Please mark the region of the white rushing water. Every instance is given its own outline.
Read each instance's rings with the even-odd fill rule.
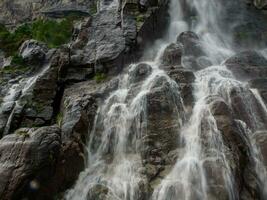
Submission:
[[[5,119],[7,114],[8,114],[7,120],[5,121],[4,122],[4,126],[3,135],[5,135],[9,134],[11,126],[12,121],[16,110],[16,108],[21,106],[18,102],[21,96],[22,97],[31,94],[34,86],[38,78],[39,78],[45,74],[49,68],[51,63],[47,63],[37,72],[28,77],[18,77],[15,79],[10,80],[6,87],[7,91],[7,93],[2,100],[1,104],[0,105],[0,118],[1,116],[3,121]]]
[[[236,189],[237,185],[230,164],[232,158],[229,154],[230,150],[225,144],[215,118],[212,113],[211,106],[217,102],[222,102],[232,110],[236,109],[232,99],[233,91],[240,99],[242,107],[244,120],[235,120],[241,131],[239,136],[247,143],[252,160],[255,164],[255,170],[262,186],[263,200],[266,197],[267,174],[253,133],[257,134],[266,128],[258,108],[260,105],[262,113],[267,114],[266,106],[256,90],[250,90],[247,83],[236,80],[232,73],[222,63],[234,53],[231,36],[224,33],[218,22],[223,13],[223,6],[219,0],[172,0],[170,7],[170,26],[166,37],[155,44],[152,50],[158,52],[156,58],[152,61],[144,62],[152,67],[150,72],[135,92],[132,94],[137,82],[132,81],[135,77],[133,72],[138,68],[139,64],[130,65],[127,73],[121,75],[118,89],[110,94],[98,111],[88,144],[88,161],[86,170],[82,172],[75,186],[65,194],[65,198],[71,200],[95,200],[99,199],[138,200],[150,199],[155,200],[193,200],[216,199],[215,194],[226,195],[219,199],[228,199],[235,200],[240,198]],[[140,147],[142,144],[140,139],[146,134],[146,97],[149,92],[161,79],[165,80],[173,93],[179,112],[186,112],[183,108],[183,101],[177,93],[179,86],[167,76],[165,72],[159,68],[161,61],[161,56],[164,49],[170,42],[176,42],[177,35],[190,29],[199,35],[202,49],[212,65],[194,72],[196,78],[193,91],[195,101],[191,115],[187,120],[181,119],[177,116],[181,129],[176,131],[181,133],[180,138],[184,143],[183,152],[178,158],[172,169],[154,189],[150,197],[143,197],[147,190],[147,179],[139,170],[142,166]],[[186,12],[194,12],[195,19],[186,19]],[[210,188],[210,182],[217,187]]]
[[[99,109],[96,117],[93,131],[90,134],[90,138],[88,146],[88,167],[80,176],[76,186],[67,193],[66,199],[95,199],[99,198],[116,199],[123,199],[136,200],[141,199],[146,191],[147,178],[139,172],[142,167],[142,162],[140,152],[141,139],[144,135],[146,131],[145,127],[146,121],[146,96],[153,87],[161,80],[165,80],[173,93],[173,96],[179,96],[177,84],[166,75],[165,72],[158,68],[159,63],[156,61],[145,63],[152,67],[152,72],[138,88],[137,93],[132,93],[136,89],[135,72],[141,65],[135,64],[130,66],[128,73],[120,77],[119,85],[119,89],[113,92],[105,101]],[[183,107],[181,99],[177,99],[177,107]],[[101,192],[105,192],[102,197],[98,196]],[[177,119],[178,123],[181,123],[181,119]]]

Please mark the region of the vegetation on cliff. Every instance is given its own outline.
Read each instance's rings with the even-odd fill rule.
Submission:
[[[73,18],[67,18],[60,21],[53,20],[47,19],[39,19],[33,22],[28,24],[24,24],[20,26],[15,30],[13,32],[8,30],[4,25],[0,25],[0,48],[9,56],[13,56],[16,54],[19,47],[25,40],[30,39],[34,39],[39,41],[44,42],[51,48],[57,47],[68,42],[71,37],[72,33],[73,23]]]

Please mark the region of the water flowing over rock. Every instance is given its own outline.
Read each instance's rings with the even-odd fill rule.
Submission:
[[[48,10],[42,11],[29,0],[25,6],[32,12],[29,21],[40,12],[48,17],[57,18],[75,10],[87,15],[74,30],[72,40],[67,44],[55,49],[50,49],[43,43],[33,40],[24,41],[19,50],[19,55],[27,68],[25,72],[10,73],[17,66],[6,65],[1,69],[0,94],[0,199],[8,200],[32,199],[93,200],[267,200],[267,68],[266,27],[265,1],[225,0],[202,0],[138,1],[128,0],[122,1],[98,0],[96,13],[92,15],[82,8],[90,8],[95,1],[59,1],[42,3]],[[1,16],[15,16],[8,8]],[[23,8],[22,1],[15,6],[19,10]],[[16,24],[20,21],[15,17],[12,23]],[[0,5],[11,6],[13,2]],[[242,31],[250,29],[245,32],[245,38]]]
[[[44,190],[43,195],[50,195],[44,193],[49,180],[53,176],[55,169],[56,161],[59,155],[61,142],[60,139],[60,129],[56,127],[45,127],[38,129],[19,129],[14,133],[3,138],[0,143],[0,148],[1,156],[0,160],[1,164],[0,172],[1,176],[1,186],[0,195],[1,199],[20,199],[29,195],[34,195],[35,192],[39,190]],[[39,199],[44,199],[41,195]]]

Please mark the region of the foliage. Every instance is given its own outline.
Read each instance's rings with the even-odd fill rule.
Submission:
[[[0,70],[0,74],[8,74],[13,73],[11,74],[18,73],[23,73],[29,70],[29,67],[27,66],[21,66],[15,65],[17,66],[7,66],[1,69]]]
[[[62,125],[63,119],[63,114],[61,112],[57,114],[59,115],[56,116],[56,122],[59,127],[63,126]]]
[[[107,77],[105,73],[96,73],[94,77],[94,80],[98,83],[103,82]]]
[[[12,57],[11,64],[8,66],[3,67],[5,68],[0,69],[0,73],[5,74],[10,74],[10,73],[14,74],[19,73],[23,73],[29,70],[29,66],[27,66],[22,57],[23,56],[21,56],[17,54],[16,54]]]
[[[20,25],[16,30],[12,32],[8,30],[5,26],[0,24],[0,48],[5,52],[7,56],[13,56],[17,54],[17,50],[24,41],[29,39],[33,39],[44,42],[51,48],[57,47],[68,42],[71,38],[73,25],[73,20],[78,19],[72,16],[67,18],[60,21],[53,20],[47,19],[39,19],[31,23]]]
[[[12,59],[11,64],[11,65],[15,65],[20,66],[24,65],[25,63],[22,57],[23,56],[21,56],[17,54],[15,54]]]
[[[28,131],[22,130],[18,130],[15,132],[18,136],[29,137],[30,137],[30,133],[29,135]]]
[[[45,20],[41,19],[34,22],[33,21],[32,28],[32,38],[37,40],[40,41],[44,42],[51,48],[57,47],[68,42],[71,37],[72,34],[73,22],[71,18],[68,18],[61,21],[49,20]]]
[[[23,25],[18,27],[14,32],[10,32],[4,25],[0,25],[0,48],[5,52],[7,56],[11,56],[15,54],[17,51],[20,45],[26,40],[31,38],[31,29],[30,25],[26,24]]]
[[[93,3],[90,8],[90,11],[89,11],[92,16],[94,14],[97,13],[97,3]]]

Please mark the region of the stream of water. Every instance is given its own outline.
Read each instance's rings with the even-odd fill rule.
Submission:
[[[267,199],[266,192],[267,174],[259,151],[252,132],[258,133],[266,128],[265,123],[255,105],[255,101],[266,116],[266,107],[257,90],[251,90],[247,83],[236,80],[234,76],[222,63],[228,58],[234,54],[231,35],[225,33],[219,23],[224,11],[222,1],[217,0],[171,0],[170,11],[171,23],[166,37],[159,42],[153,47],[158,51],[156,59],[142,63],[150,66],[149,73],[138,87],[138,91],[132,95],[133,91],[136,86],[134,71],[140,67],[140,63],[129,66],[128,72],[120,76],[119,88],[110,94],[98,111],[88,145],[88,162],[86,170],[82,172],[75,186],[66,193],[66,199],[73,200],[94,200],[98,199],[139,200],[149,199],[156,200],[194,200],[215,199],[214,193],[226,195],[223,199],[236,200],[240,199],[232,170],[230,166],[229,149],[225,144],[215,119],[211,110],[211,106],[214,102],[221,101],[231,108],[234,107],[231,98],[232,90],[236,92],[241,98],[244,106],[244,113],[249,116],[250,126],[249,129],[245,121],[239,120],[235,122],[243,129],[241,137],[247,142],[252,159],[255,163],[256,172],[260,179],[263,199]],[[177,132],[181,132],[180,136],[185,145],[183,152],[178,158],[172,169],[154,189],[150,197],[144,197],[148,180],[139,170],[142,166],[142,162],[140,149],[141,139],[146,133],[147,94],[162,78],[166,81],[173,94],[178,112],[185,112],[183,101],[178,92],[179,86],[160,68],[162,52],[169,43],[175,42],[178,35],[187,30],[193,31],[199,35],[202,49],[209,60],[212,64],[204,69],[196,70],[194,74],[196,78],[193,91],[195,101],[190,118],[176,117],[181,127]],[[215,170],[217,175],[221,174],[219,180],[209,175],[206,170]],[[188,20],[185,11],[194,13],[195,19]],[[209,188],[209,184],[212,180],[219,187]],[[183,57],[183,66],[191,69],[190,63],[189,65]]]

